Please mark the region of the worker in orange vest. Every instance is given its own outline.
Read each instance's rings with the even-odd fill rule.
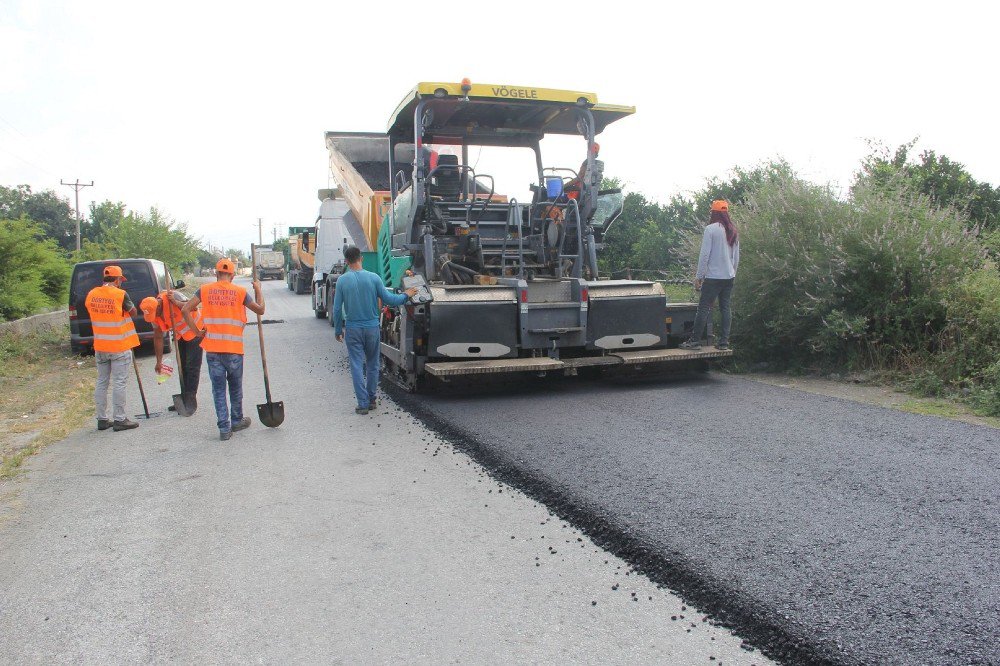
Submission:
[[[182,308],[183,317],[188,326],[202,338],[201,347],[205,352],[217,415],[220,440],[225,441],[231,438],[233,432],[248,428],[252,419],[243,415],[242,402],[243,348],[243,333],[246,322],[246,309],[263,316],[265,309],[260,282],[253,280],[254,297],[253,301],[244,287],[234,284],[235,264],[228,258],[218,260],[216,267],[217,281],[202,286]],[[201,324],[195,321],[193,313],[201,304]],[[225,398],[228,385],[229,405]]]
[[[181,365],[181,395],[190,416],[197,410],[197,394],[202,363],[202,353],[201,340],[185,321],[181,309],[188,300],[184,294],[168,289],[153,297],[144,298],[140,303],[140,308],[146,321],[153,325],[154,333],[160,333],[172,330]],[[156,361],[155,370],[158,374],[162,372],[163,354],[163,335],[154,335],[153,344]],[[196,324],[200,322],[200,317],[196,311],[195,316]],[[172,411],[176,408],[172,405],[167,409]]]
[[[93,329],[93,342],[98,375],[95,393],[95,401],[98,430],[112,429],[118,431],[137,428],[139,424],[127,418],[125,411],[127,378],[132,361],[132,349],[140,344],[132,319],[136,314],[136,309],[128,295],[120,286],[126,280],[120,267],[115,265],[107,265],[103,271],[103,284],[91,290],[84,301],[90,316]],[[112,389],[113,420],[109,418],[107,400],[109,385]]]

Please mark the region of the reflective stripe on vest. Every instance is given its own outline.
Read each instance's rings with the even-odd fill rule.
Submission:
[[[117,353],[129,350],[139,345],[139,339],[136,333],[133,321],[129,315],[122,312],[126,292],[108,283],[93,289],[86,295],[85,306],[90,314],[93,331],[95,351]]]
[[[243,354],[243,333],[246,322],[246,310],[244,304],[247,293],[244,288],[227,282],[220,281],[202,286],[200,290],[200,296],[202,312],[202,322],[207,332],[201,346],[205,352]]]

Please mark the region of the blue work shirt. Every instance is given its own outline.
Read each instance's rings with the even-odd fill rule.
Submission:
[[[335,332],[339,337],[343,332],[345,321],[347,326],[353,328],[379,328],[379,297],[385,305],[399,306],[409,300],[405,293],[395,294],[387,290],[380,277],[374,273],[363,270],[350,270],[337,280],[333,307]]]

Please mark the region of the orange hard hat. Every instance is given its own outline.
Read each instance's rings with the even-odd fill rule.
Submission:
[[[126,280],[120,267],[116,265],[107,265],[103,271],[103,275],[105,278],[109,277],[122,278],[122,280]]]
[[[711,211],[728,212],[728,202],[724,200],[720,199],[718,200],[714,200],[711,204]]]
[[[235,265],[230,259],[226,258],[222,258],[217,262],[216,267],[216,272],[222,272],[231,274],[235,274]]]
[[[142,311],[144,319],[151,324],[155,320],[156,312],[158,308],[158,300],[154,297],[145,297],[140,303],[140,310]]]

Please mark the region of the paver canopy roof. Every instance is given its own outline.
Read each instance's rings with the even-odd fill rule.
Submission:
[[[485,84],[469,84],[467,100],[461,84],[425,82],[417,85],[400,103],[389,122],[388,134],[398,141],[414,142],[414,113],[419,102],[424,100],[431,119],[423,140],[428,143],[465,143],[491,145],[530,145],[546,134],[579,134],[577,108],[589,107],[595,121],[595,131],[599,134],[608,125],[635,112],[634,107],[598,103],[596,94],[592,93],[527,87]]]

